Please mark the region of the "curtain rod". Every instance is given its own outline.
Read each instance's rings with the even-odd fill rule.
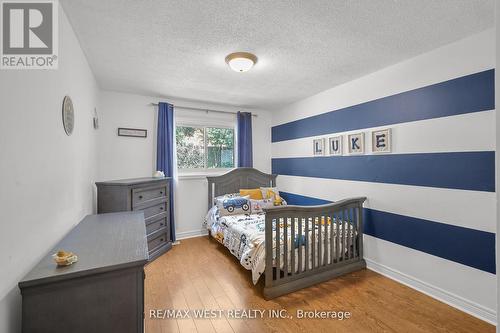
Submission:
[[[218,113],[232,114],[236,114],[238,112],[229,111],[215,110],[203,108],[190,107],[178,105],[174,105],[174,107],[182,108],[192,110],[209,112]],[[154,106],[158,106],[158,103],[151,103],[150,105]],[[258,115],[252,113],[253,118],[254,117],[258,117]]]

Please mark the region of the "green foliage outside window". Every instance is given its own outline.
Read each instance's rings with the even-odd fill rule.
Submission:
[[[179,169],[195,169],[204,168],[204,129],[202,128],[178,126],[176,128],[177,164]]]
[[[179,169],[198,169],[211,168],[230,168],[234,167],[234,129],[229,128],[180,126],[176,126],[177,163]]]
[[[206,128],[207,142],[207,168],[230,168],[234,167],[234,130],[229,128]]]

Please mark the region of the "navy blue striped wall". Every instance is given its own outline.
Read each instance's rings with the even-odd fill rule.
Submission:
[[[364,230],[365,234],[436,256],[495,274],[496,270],[495,257],[495,233],[486,232],[407,216],[364,208]],[[328,203],[332,201],[284,192],[280,192],[281,196],[291,205],[315,205]]]
[[[272,158],[272,172],[279,175],[321,178],[443,188],[461,190],[495,192],[495,152],[491,151],[458,152],[341,156]],[[492,69],[391,96],[279,125],[272,128],[272,141],[275,142],[387,125],[491,110],[495,109],[494,88],[494,70]],[[365,234],[488,272],[495,273],[495,234],[478,230],[372,209],[364,209]],[[289,204],[307,205],[324,204],[326,200],[289,193],[281,193]]]
[[[284,198],[288,205],[302,205],[306,206],[315,205],[320,205],[324,204],[331,203],[331,201],[306,196],[285,192],[280,191],[280,195]]]
[[[312,136],[400,123],[490,110],[494,109],[495,102],[494,75],[494,69],[477,73],[379,99],[310,117],[272,127],[272,142],[275,142]]]
[[[493,150],[484,152],[464,152],[405,154],[368,155],[354,156],[335,156],[292,158],[272,158],[272,172],[276,174],[298,176],[337,179],[422,186],[495,192],[495,154]]]

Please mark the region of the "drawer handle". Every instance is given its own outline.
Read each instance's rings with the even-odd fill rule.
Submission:
[[[160,191],[160,195],[163,195],[163,191]]]
[[[160,210],[163,210],[165,208],[161,207],[160,206]]]
[[[165,223],[160,223],[160,226],[163,226],[164,224]]]
[[[144,197],[141,195],[139,195],[139,199],[142,199]]]
[[[162,238],[159,240],[162,242],[165,240]]]

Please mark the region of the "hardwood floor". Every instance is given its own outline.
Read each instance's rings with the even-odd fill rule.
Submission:
[[[263,282],[256,286],[252,284],[250,271],[245,270],[233,256],[222,246],[207,237],[185,239],[178,245],[146,267],[145,300],[146,333],[165,332],[469,332],[495,332],[495,327],[489,324],[376,273],[369,270],[357,272],[266,302],[262,296]],[[192,311],[189,318],[168,319],[150,318],[151,310],[199,310],[199,309],[222,310],[244,309],[273,310],[285,310],[292,318],[270,318],[267,311],[262,318],[250,319],[235,319],[226,311],[223,316],[210,319],[196,319]],[[297,310],[349,311],[352,316],[348,319],[297,319]],[[162,317],[165,312],[155,312],[156,317]]]

